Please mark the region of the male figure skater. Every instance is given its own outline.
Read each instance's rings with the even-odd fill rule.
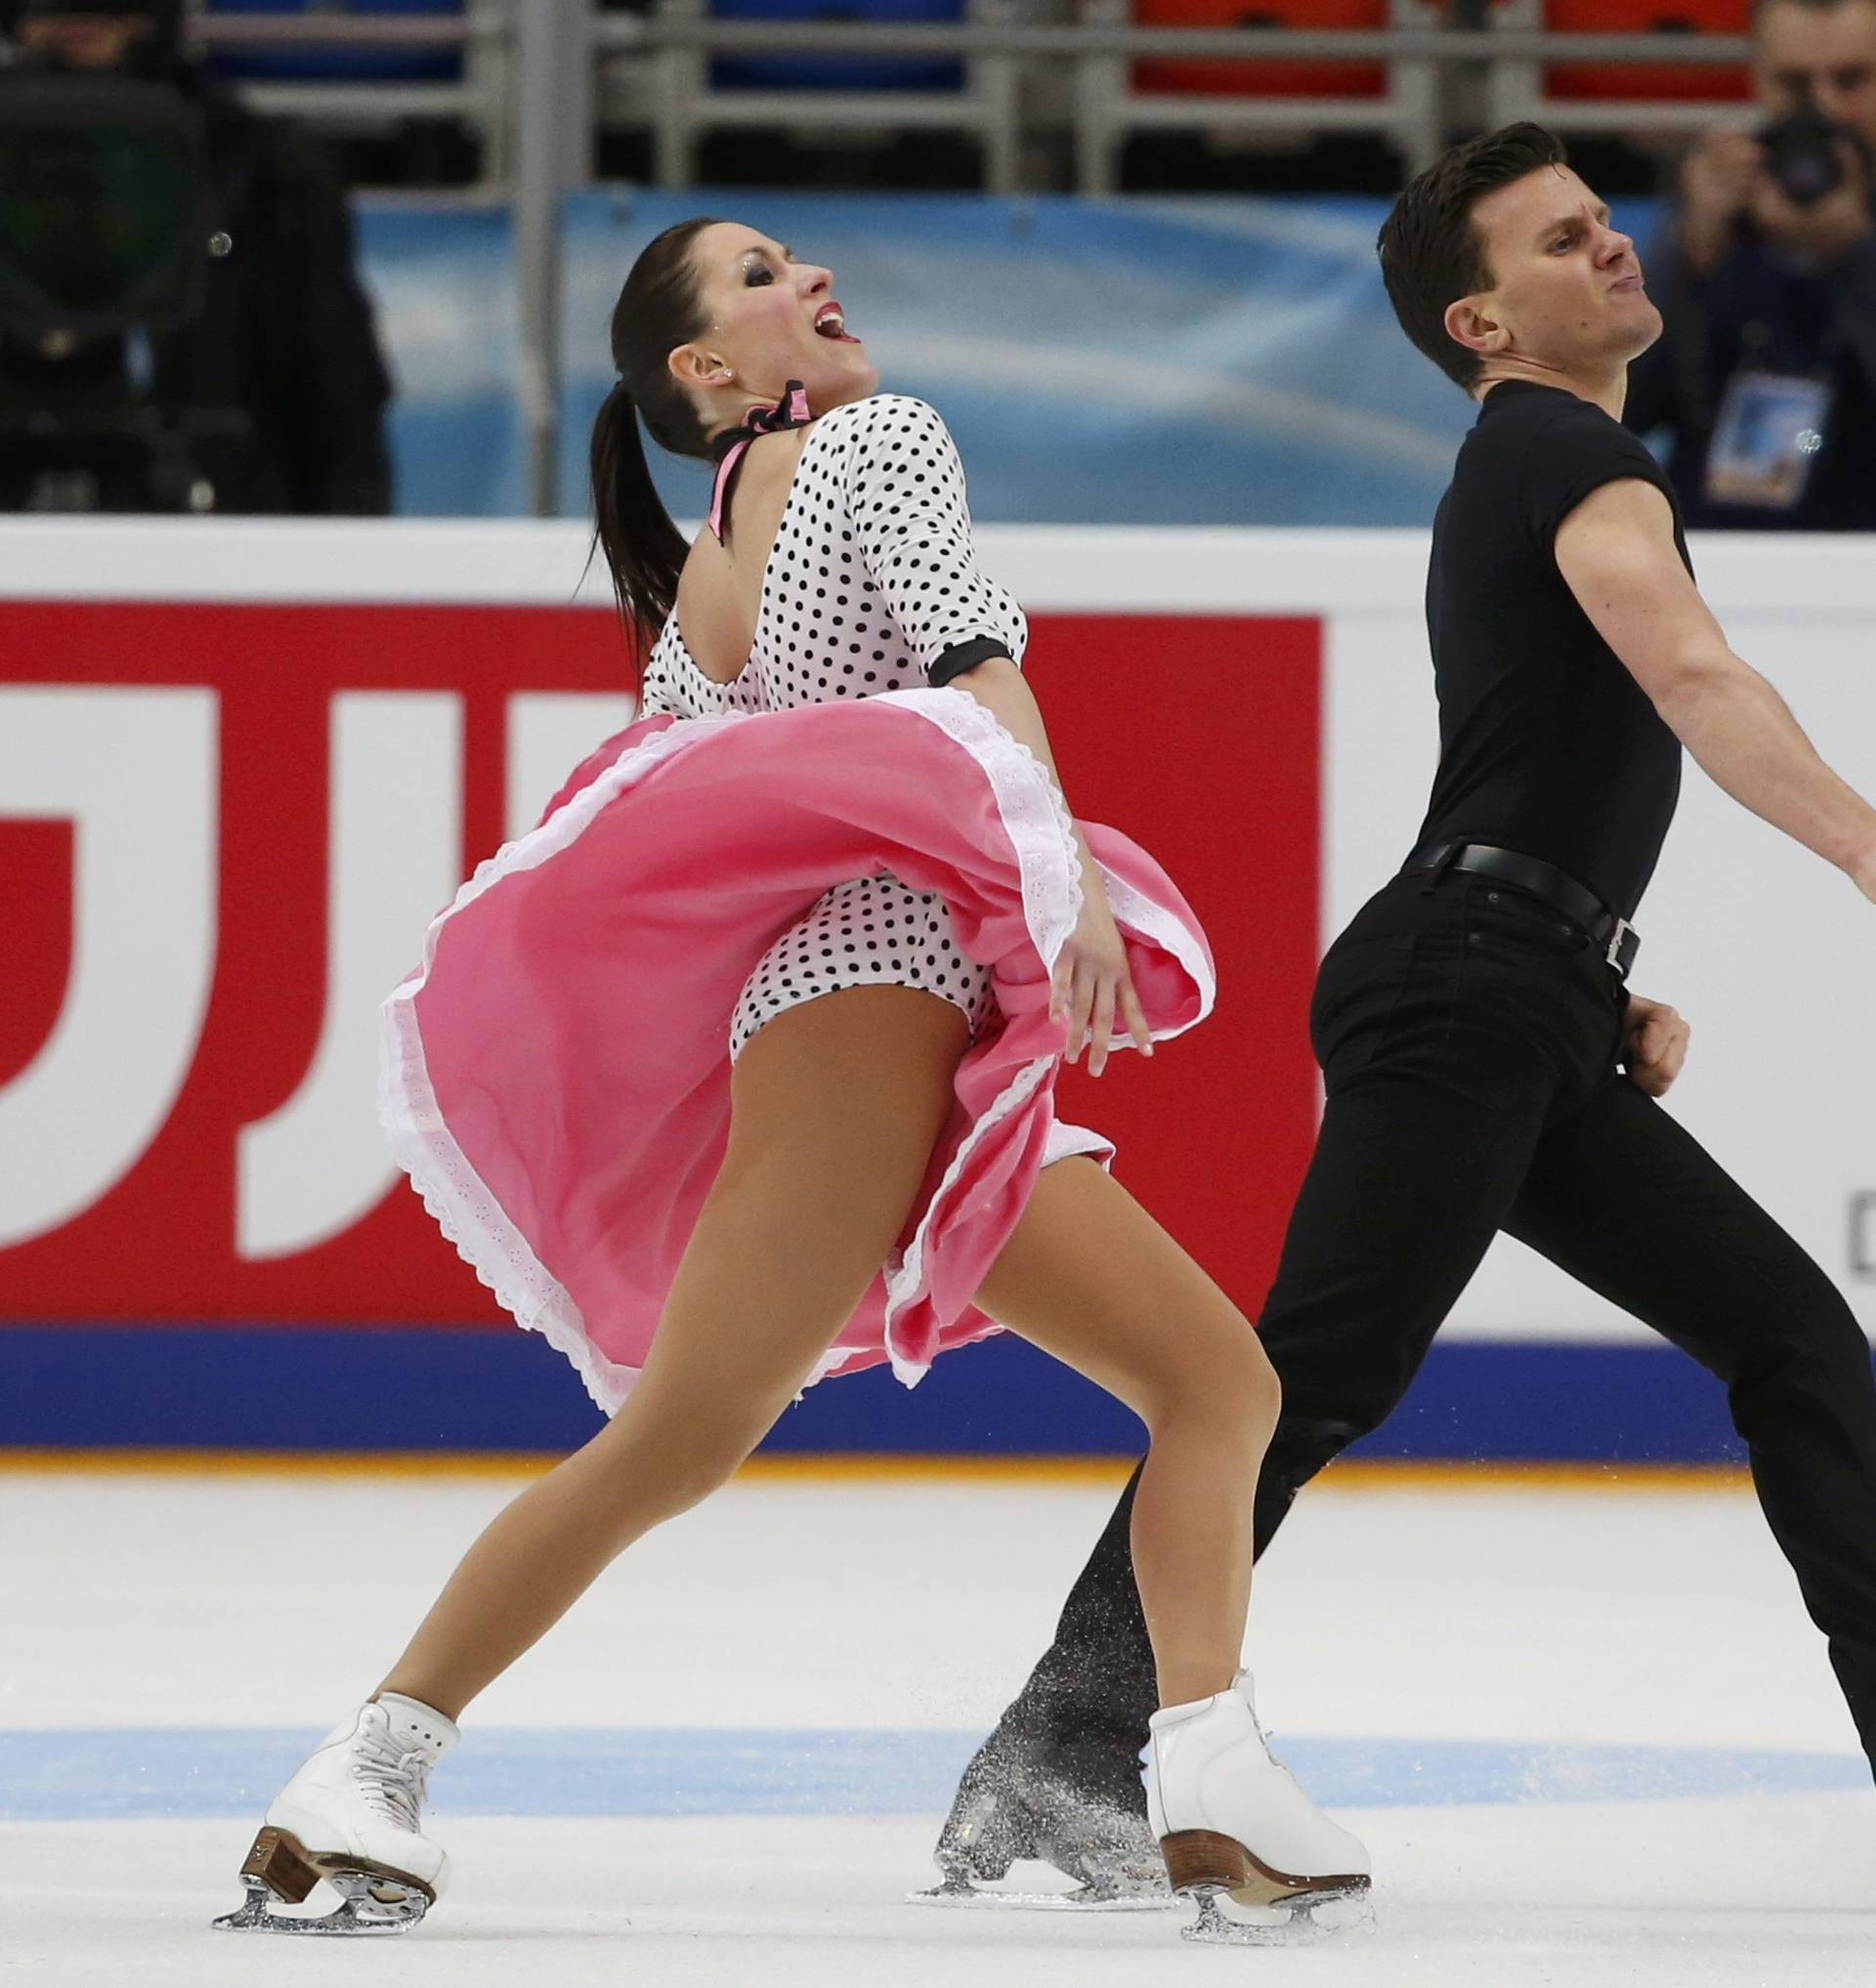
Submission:
[[[1684,745],[1729,795],[1876,894],[1876,813],[1822,762],[1776,693],[1732,652],[1693,584],[1671,485],[1621,422],[1627,367],[1661,332],[1633,247],[1544,130],[1522,123],[1454,148],[1401,194],[1378,241],[1387,291],[1407,337],[1481,404],[1435,520],[1427,602],[1443,745],[1427,820],[1406,861],[1328,952],[1309,1017],[1328,1103],[1259,1330],[1284,1386],[1283,1415],[1259,1483],[1255,1539],[1260,1555],[1302,1483],[1389,1414],[1498,1230],[1513,1234],[1664,1335],[1724,1379],[1763,1509],[1819,1628],[1865,1750],[1876,1757],[1876,1394],[1864,1333],[1828,1278],[1658,1105],[1686,1054],[1688,1029],[1673,1009],[1628,994],[1637,910],[1676,807]],[[1012,1857],[1044,1855],[1102,1889],[1140,1881],[1153,1862],[1134,1764],[1156,1695],[1129,1556],[1130,1487],[1069,1600],[1053,1645],[967,1770],[936,1853],[951,1884],[1002,1875]]]

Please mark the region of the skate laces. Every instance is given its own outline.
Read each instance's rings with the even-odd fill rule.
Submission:
[[[1282,1757],[1276,1753],[1271,1745],[1271,1735],[1265,1731],[1254,1716],[1254,1723],[1257,1727],[1266,1758],[1279,1773],[1306,1801],[1309,1798],[1303,1793],[1293,1772]]]
[[[1301,1792],[1287,1764],[1272,1747],[1273,1732],[1265,1728],[1254,1704],[1246,1701],[1254,1731],[1269,1762],[1288,1780]]]
[[[358,1734],[354,1751],[354,1766],[365,1802],[388,1820],[416,1834],[419,1828],[419,1811],[428,1757],[421,1750],[404,1751],[396,1745],[389,1734],[365,1730]]]

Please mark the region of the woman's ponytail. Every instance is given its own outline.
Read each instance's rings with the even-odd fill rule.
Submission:
[[[613,312],[610,348],[618,377],[594,420],[590,455],[596,549],[603,551],[635,656],[656,639],[672,611],[688,546],[665,509],[650,473],[639,426],[641,415],[654,440],[674,453],[707,459],[710,451],[700,412],[669,372],[669,355],[701,332],[706,322],[691,250],[699,233],[717,223],[710,217],[698,217],[663,231],[637,257]]]
[[[638,652],[655,640],[672,610],[688,546],[664,506],[651,475],[644,450],[635,404],[623,380],[617,381],[601,405],[593,430],[590,456],[596,545],[606,559],[623,620]]]

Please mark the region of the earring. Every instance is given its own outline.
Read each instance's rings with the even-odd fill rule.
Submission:
[[[727,383],[733,380],[735,376],[733,370],[727,366],[719,369],[715,377],[720,380]]]

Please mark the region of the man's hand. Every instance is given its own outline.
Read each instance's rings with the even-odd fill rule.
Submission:
[[[1706,132],[1684,160],[1681,176],[1681,231],[1684,249],[1697,274],[1706,275],[1721,261],[1731,239],[1736,222],[1746,213],[1756,181],[1763,176],[1764,149],[1750,132],[1727,126]]]
[[[1691,1035],[1690,1025],[1671,1006],[1631,994],[1626,1021],[1626,1051],[1624,1062],[1629,1080],[1652,1097],[1664,1096],[1678,1077],[1685,1061]]]
[[[1850,873],[1863,895],[1872,902],[1876,902],[1876,847],[1872,847],[1861,860],[1852,866]]]
[[[1849,140],[1839,140],[1837,149],[1844,166],[1844,179],[1834,190],[1809,205],[1793,204],[1769,174],[1760,170],[1750,184],[1748,212],[1765,237],[1825,265],[1836,263],[1870,233],[1872,225],[1868,177],[1860,152]]]

